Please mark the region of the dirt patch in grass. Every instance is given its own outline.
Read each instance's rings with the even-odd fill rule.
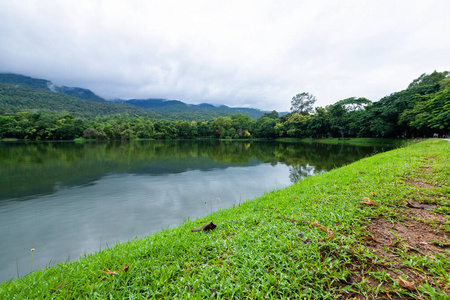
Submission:
[[[431,167],[420,167],[421,171],[425,173],[429,173],[427,174],[433,173],[433,171]]]
[[[342,299],[422,299],[418,287],[426,283],[450,295],[450,286],[441,283],[432,270],[428,269],[429,265],[408,265],[408,259],[419,260],[424,258],[430,264],[435,260],[437,255],[443,255],[450,259],[450,234],[440,227],[450,221],[445,216],[432,211],[438,205],[421,203],[411,200],[404,206],[399,208],[398,214],[401,218],[393,219],[382,217],[373,220],[367,224],[368,236],[361,242],[376,256],[368,260],[361,261],[354,255],[351,260],[351,274],[342,285],[348,285],[357,286],[362,284],[370,287],[374,294],[364,297],[357,293],[346,294]]]
[[[437,245],[439,243],[444,244],[449,242],[448,236],[444,230],[438,230],[425,222],[428,221],[440,225],[445,223],[445,217],[430,213],[429,211],[421,209],[410,209],[405,212],[406,217],[404,222],[390,222],[384,218],[374,220],[369,224],[367,228],[371,235],[370,242],[367,243],[367,247],[382,257],[387,258],[391,258],[397,261],[399,257],[391,253],[394,249],[403,247],[406,250],[416,252],[422,255],[445,253],[445,247],[441,247]]]
[[[420,179],[414,179],[416,180],[409,179],[405,179],[405,182],[410,185],[422,188],[427,188],[429,189],[439,187],[438,185],[435,185],[427,183],[424,180]]]
[[[427,205],[416,203],[425,207],[415,208],[410,207],[401,211],[402,220],[390,220],[383,217],[373,220],[367,225],[369,234],[364,244],[373,253],[381,259],[382,263],[378,264],[374,267],[374,271],[383,271],[389,274],[391,279],[398,282],[403,288],[411,291],[415,291],[417,287],[427,282],[431,285],[436,286],[450,295],[450,288],[442,286],[433,279],[433,277],[426,268],[412,268],[404,264],[405,259],[404,256],[417,255],[432,260],[435,255],[441,254],[450,258],[449,251],[450,235],[439,227],[449,221],[445,216],[428,211],[437,206],[433,205]],[[361,280],[356,274],[352,280],[356,281]],[[367,282],[376,287],[375,283]],[[388,289],[383,283],[383,288]],[[400,297],[399,299],[409,299]]]

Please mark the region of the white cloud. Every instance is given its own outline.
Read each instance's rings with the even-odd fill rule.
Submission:
[[[189,103],[204,102],[234,106],[248,106],[271,110],[289,110],[291,96],[299,92],[307,91],[317,96],[319,105],[327,105],[348,97],[356,96],[377,100],[386,95],[404,88],[422,73],[450,69],[450,20],[446,15],[450,8],[450,2],[446,1],[201,1],[86,1],[29,0],[15,2],[6,0],[0,4],[0,72],[13,72],[48,79],[58,84],[86,87],[106,98],[144,98],[157,97],[183,100]]]

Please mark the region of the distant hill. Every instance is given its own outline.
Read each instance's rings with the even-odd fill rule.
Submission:
[[[266,112],[258,109],[250,108],[234,108],[223,105],[218,107],[210,104],[204,103],[198,105],[188,104],[178,100],[154,99],[132,99],[128,100],[115,100],[116,103],[123,103],[160,113],[169,114],[176,119],[199,120],[208,120],[215,117],[228,116],[239,113],[245,114],[256,120]]]
[[[0,111],[9,111],[13,112],[30,111],[38,112],[65,113],[70,114],[76,117],[90,117],[120,115],[127,115],[135,117],[148,117],[156,119],[166,119],[167,116],[128,105],[106,102],[94,102],[54,92],[40,88],[36,89],[25,86],[21,86],[9,84],[0,83]]]
[[[204,121],[223,116],[228,116],[239,113],[245,114],[256,120],[267,112],[252,108],[236,108],[223,105],[218,107],[207,103],[203,103],[198,105],[188,104],[178,100],[156,99],[139,99],[107,101],[88,89],[77,87],[58,86],[48,80],[33,78],[28,76],[6,73],[0,73],[1,92],[0,97],[0,108],[5,108],[15,112],[23,110],[36,110],[57,112],[61,111],[68,112],[77,116],[94,116],[124,113],[128,113],[134,116],[148,116],[159,119],[195,121]],[[77,99],[83,101],[77,103]]]
[[[76,97],[81,99],[86,100],[97,102],[105,102],[105,100],[94,93],[90,90],[77,87],[58,86],[48,80],[42,79],[38,79],[27,76],[7,73],[0,73],[0,83],[12,84],[18,87],[25,87],[47,91],[50,91]]]

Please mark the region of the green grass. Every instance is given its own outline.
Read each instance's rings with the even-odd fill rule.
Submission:
[[[424,257],[415,252],[399,248],[395,250],[402,262],[393,265],[367,248],[365,244],[368,234],[366,225],[372,220],[381,216],[389,221],[402,220],[403,202],[413,196],[438,203],[444,207],[450,205],[450,142],[441,140],[429,140],[366,158],[328,173],[307,178],[282,190],[271,192],[235,207],[217,212],[201,219],[186,222],[173,229],[168,229],[141,239],[137,239],[82,257],[77,262],[63,263],[2,284],[0,290],[0,299],[26,299],[45,298],[68,299],[78,298],[121,299],[163,298],[172,299],[259,299],[268,298],[291,299],[329,299],[359,297],[389,298],[404,297],[431,299],[445,299],[450,288],[450,266],[449,253]],[[406,289],[385,270],[398,271],[404,280],[411,274],[403,274],[406,267],[428,279],[415,285],[414,290]],[[437,186],[431,191],[406,184],[404,179],[418,177]],[[207,232],[193,232],[189,230],[210,221],[217,223],[217,229]],[[364,197],[372,198],[380,205],[368,206],[360,204]],[[446,235],[450,231],[447,212]],[[432,172],[422,172],[424,166],[431,168]],[[105,273],[106,269],[116,272],[114,274]],[[291,221],[285,218],[295,219],[302,222]],[[123,272],[124,265],[130,268]],[[383,270],[376,266],[385,266]]]
[[[343,144],[347,145],[370,146],[402,146],[411,140],[398,139],[380,138],[332,138],[318,139],[306,138],[304,139],[300,139],[301,142],[315,143],[336,144],[342,145]]]

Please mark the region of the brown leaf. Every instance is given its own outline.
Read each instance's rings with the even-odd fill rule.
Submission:
[[[128,265],[124,265],[124,267],[122,268],[118,268],[118,272],[123,272],[121,271],[127,272],[129,268],[129,266]]]
[[[217,289],[211,289],[211,293],[213,294],[217,292]]]
[[[397,280],[397,281],[402,287],[407,289],[411,291],[414,291],[415,290],[415,286],[414,282],[409,282],[405,280],[400,277]]]
[[[375,197],[378,195],[374,192],[371,192],[371,194],[374,198]]]
[[[211,222],[209,223],[208,223],[202,226],[197,228],[191,229],[191,232],[194,232],[203,231],[215,229],[218,226],[212,222]]]
[[[364,200],[359,203],[364,204],[370,206],[376,206],[379,204],[377,203],[371,199],[367,197],[365,197],[362,199]]]
[[[113,275],[119,275],[117,272],[113,271],[110,270],[105,267],[103,268],[107,271],[104,271],[100,270],[100,272],[102,272],[106,274]]]
[[[320,229],[321,230],[325,232],[329,235],[329,238],[334,238],[334,234],[333,231],[330,230],[324,226],[320,224],[316,221],[308,223],[310,224],[310,225]]]
[[[57,289],[60,289],[63,285],[65,282],[65,278],[62,283],[58,285]]]
[[[320,224],[316,221],[312,222],[305,220],[297,220],[289,218],[284,218],[278,217],[278,219],[283,219],[295,222],[304,223],[305,223],[320,229],[321,230],[325,232],[329,235],[329,238],[334,238],[334,232],[328,229],[324,226]]]

